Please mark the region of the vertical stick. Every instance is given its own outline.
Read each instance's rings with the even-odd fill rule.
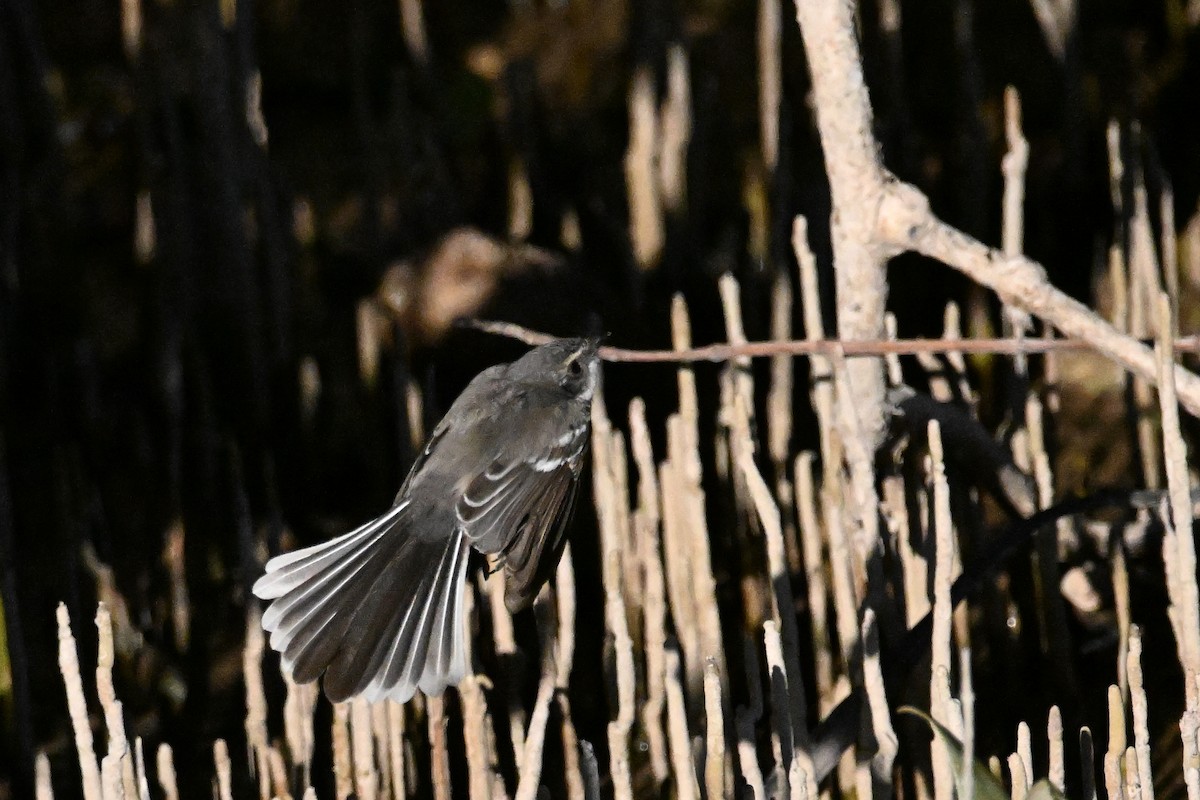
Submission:
[[[58,662],[66,690],[69,714],[71,719],[82,778],[82,787],[85,800],[102,800],[103,794],[100,771],[94,748],[94,744],[79,667],[76,645],[70,626],[69,615],[65,605],[61,602],[57,608],[57,615],[59,646]]]

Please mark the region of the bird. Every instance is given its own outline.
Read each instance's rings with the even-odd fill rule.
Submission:
[[[493,568],[505,570],[505,604],[513,614],[530,606],[557,566],[565,543],[565,531],[574,508],[591,437],[591,405],[601,378],[597,339],[557,339],[534,348],[515,361],[489,367],[472,379],[431,433],[390,508],[378,518],[329,541],[271,558],[251,591],[269,604],[260,621],[284,668],[297,684],[322,679],[325,695],[334,703],[352,699],[408,701],[418,690],[432,697],[459,683],[466,674],[464,596],[468,562],[472,549],[488,557]]]

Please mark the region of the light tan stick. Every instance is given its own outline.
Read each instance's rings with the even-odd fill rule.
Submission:
[[[666,736],[662,720],[665,698],[666,588],[661,552],[659,489],[644,405],[639,397],[630,402],[630,431],[632,448],[638,473],[638,507],[634,521],[645,588],[643,603],[643,629],[645,656],[646,697],[641,709],[642,726],[646,733],[651,770],[658,785],[667,779],[669,770]]]
[[[687,194],[687,154],[692,130],[691,113],[691,94],[688,59],[686,52],[681,45],[676,44],[669,47],[667,53],[667,96],[660,111],[659,126],[661,137],[658,165],[662,205],[667,212],[679,212],[683,210]]]
[[[961,722],[952,711],[950,703],[952,699],[950,683],[951,673],[952,632],[951,621],[953,606],[950,594],[953,561],[954,541],[948,485],[946,479],[940,427],[935,419],[928,423],[928,436],[934,499],[935,562],[933,592],[933,628],[931,650],[931,673],[930,696],[931,717],[953,731],[961,728]],[[935,736],[931,744],[934,789],[937,800],[948,800],[952,797],[955,778],[948,749],[940,738]]]
[[[137,780],[138,796],[139,800],[150,800],[149,785],[144,756],[143,743],[141,736],[135,738],[135,764]]]
[[[124,727],[122,704],[117,698],[112,673],[115,660],[112,619],[105,603],[101,602],[98,607],[95,623],[98,630],[98,646],[96,676],[98,696],[103,711],[109,738],[107,756],[113,759],[123,795],[131,800],[138,795],[134,765]]]
[[[372,728],[370,706],[364,698],[356,697],[350,703],[350,720],[351,750],[353,761],[353,776],[356,796],[362,800],[376,800],[379,794],[378,773],[375,762],[373,729]]]
[[[729,792],[732,788],[732,773],[727,771],[721,679],[716,659],[711,657],[706,660],[704,676],[704,688],[706,727],[704,776],[707,797],[712,798],[729,796]],[[729,778],[727,790],[727,773]]]
[[[556,663],[556,639],[554,628],[553,612],[550,606],[549,587],[543,587],[535,606],[543,652],[543,662],[538,690],[523,751],[518,765],[519,779],[515,800],[535,800],[541,781],[546,727],[548,722],[550,705],[554,692],[558,669]]]
[[[759,136],[763,163],[769,175],[774,171],[778,159],[782,61],[781,52],[781,32],[782,16],[780,0],[759,0],[757,26],[758,84],[759,110]]]
[[[669,727],[669,741],[676,785],[676,796],[681,800],[698,800],[700,796],[691,751],[691,742],[688,730],[683,688],[680,679],[681,675],[679,653],[674,649],[669,649],[666,654],[666,686]]]
[[[1142,787],[1147,788],[1152,786],[1150,739],[1148,724],[1148,708],[1141,661],[1142,645],[1140,627],[1134,626],[1131,631],[1130,645],[1127,670],[1129,676],[1130,704],[1132,715],[1134,738],[1134,745],[1131,749],[1136,755],[1136,764]]]
[[[334,712],[331,731],[333,755],[333,765],[336,797],[341,800],[352,795],[354,791],[354,775],[349,726],[350,704],[344,702],[332,704]]]
[[[257,605],[252,603],[247,612],[245,641],[242,660],[247,712],[244,725],[246,733],[250,765],[258,779],[260,800],[269,800],[271,793],[271,785],[267,755],[270,746],[267,728],[267,705],[262,675],[261,660],[265,645],[260,612]]]
[[[445,695],[426,697],[431,754],[431,774],[435,800],[449,800],[452,796],[452,778],[450,769],[448,745],[448,719],[445,712]]]
[[[227,745],[224,739],[218,739],[214,742],[213,753],[216,772],[216,795],[221,800],[232,800],[232,769]]]
[[[561,728],[565,782],[570,800],[584,800],[585,788],[580,761],[578,739],[572,718],[569,697],[569,687],[575,649],[576,597],[572,550],[569,541],[565,546],[555,574],[555,592],[558,620],[558,638],[555,662],[555,696],[561,717]]]
[[[863,677],[871,723],[871,727],[877,747],[873,760],[872,772],[876,776],[890,779],[899,744],[898,739],[892,726],[879,653],[879,635],[873,610],[868,608],[864,611],[861,636],[864,648],[863,663]],[[813,782],[806,793],[811,797],[815,796],[817,787]]]
[[[1052,784],[1061,792],[1065,792],[1065,757],[1063,739],[1063,726],[1061,713],[1057,705],[1051,707],[1048,717],[1047,732],[1049,751],[1049,760],[1048,777]]]
[[[767,403],[768,449],[776,475],[776,491],[784,521],[784,536],[789,572],[798,573],[802,568],[795,528],[793,485],[788,479],[790,447],[792,432],[793,359],[784,356],[775,356],[771,362],[771,377]],[[771,328],[773,341],[785,341],[791,338],[792,293],[790,280],[782,273],[776,280],[772,296],[772,316]],[[769,0],[777,6],[779,0]]]
[[[281,667],[281,671],[286,687],[286,697],[284,711],[285,735],[291,760],[294,765],[303,767],[303,781],[306,786],[310,781],[310,771],[314,740],[313,719],[319,690],[317,683],[296,684],[289,673]]]
[[[645,271],[657,266],[665,237],[657,174],[654,164],[658,149],[659,136],[653,77],[648,67],[642,66],[635,71],[630,87],[628,102],[629,124],[629,143],[625,158],[625,171],[630,217],[629,228],[637,264]]]
[[[35,761],[35,800],[53,800],[53,792],[51,778],[50,762],[44,751],[38,750]]]
[[[57,616],[59,647],[58,662],[66,690],[68,705],[81,772],[84,800],[102,800],[103,792],[100,770],[94,748],[94,744],[79,667],[76,644],[70,626],[69,615],[65,604],[60,603],[57,608]]]
[[[1022,762],[1026,779],[1026,791],[1032,785],[1034,778],[1034,771],[1032,753],[1032,735],[1028,722],[1022,721],[1018,723],[1017,734],[1017,754]]]
[[[378,782],[377,795],[382,800],[392,797],[392,781],[390,756],[391,748],[391,731],[388,719],[388,706],[386,701],[378,701],[370,704],[370,725],[374,749],[374,756],[378,770]],[[465,597],[465,617],[470,620],[473,605],[471,589],[468,585]],[[470,653],[467,657],[470,664]]]
[[[1174,325],[1170,298],[1162,293],[1158,298],[1158,316],[1160,373],[1159,392],[1165,462],[1171,509],[1170,533],[1164,542],[1163,556],[1167,565],[1168,591],[1181,640],[1179,645],[1180,659],[1187,677],[1185,695],[1191,706],[1200,705],[1196,692],[1195,679],[1200,673],[1200,593],[1196,579],[1196,555],[1192,520],[1193,516],[1186,448],[1181,431],[1173,379],[1174,353],[1171,344]],[[1149,783],[1143,775],[1144,785]]]
[[[824,554],[816,496],[814,454],[809,450],[797,456],[793,472],[797,490],[797,511],[802,542],[802,548],[815,667],[814,668],[817,696],[821,701],[819,710],[823,715],[828,709],[822,705],[833,689],[833,650],[827,625],[828,593],[825,577]]]
[[[405,710],[403,705],[389,698],[386,702],[386,706],[389,734],[389,751],[390,771],[392,775],[392,786],[393,800],[403,800],[409,792],[405,759]]]
[[[1016,753],[1008,755],[1008,764],[1011,777],[1011,800],[1025,800],[1029,787],[1029,777],[1023,759]]]
[[[1108,725],[1109,737],[1103,765],[1106,790],[1110,800],[1121,800],[1124,796],[1124,787],[1121,772],[1121,764],[1126,745],[1126,723],[1122,692],[1116,685],[1110,685],[1108,692]]]
[[[792,245],[798,262],[799,282],[806,337],[808,343],[825,339],[825,327],[822,319],[821,302],[815,257],[808,244],[806,217],[796,216],[793,225]],[[834,393],[831,368],[828,359],[815,354],[811,359],[812,404],[820,424],[822,461],[827,471],[839,462],[840,457],[831,438],[836,430],[836,422],[833,411]]]
[[[171,749],[169,745],[164,743],[159,745],[156,754],[156,770],[159,783],[166,800],[178,800],[179,796],[177,786],[176,776]]]
[[[1004,93],[1005,133],[1008,149],[1002,160],[1001,167],[1004,178],[1002,228],[1002,250],[1006,256],[1019,256],[1023,251],[1024,221],[1025,176],[1028,159],[1029,147],[1021,128],[1021,108],[1019,94],[1013,86],[1007,86]],[[1011,308],[1006,306],[1004,310],[1005,321],[1012,334],[1022,339],[1029,331],[1031,322],[1028,315],[1019,309]],[[1022,352],[1014,357],[1014,366],[1017,373],[1023,376],[1028,374],[1027,358]]]

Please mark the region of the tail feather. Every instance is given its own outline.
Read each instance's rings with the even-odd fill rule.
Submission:
[[[420,535],[442,526],[414,518],[403,503],[370,523],[331,541],[272,559],[253,590],[258,597],[273,601],[263,616],[263,626],[270,634],[271,647],[281,652],[284,665],[298,682],[309,682],[324,673],[325,693],[336,702],[362,693],[373,700],[386,696],[406,702],[418,688],[433,695],[458,682],[465,673],[463,594],[469,545],[464,537],[447,524],[445,536]]]

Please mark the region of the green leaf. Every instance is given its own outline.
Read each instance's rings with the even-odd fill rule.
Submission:
[[[962,784],[963,746],[956,736],[944,726],[919,709],[909,706],[898,708],[898,713],[910,714],[924,720],[931,730],[942,742],[949,754],[959,798],[965,797],[965,788]],[[981,761],[975,760],[973,764],[974,787],[971,800],[1009,800],[1010,796],[998,778]],[[1045,795],[1037,799],[1031,795],[1027,800],[1050,800],[1054,795]]]

